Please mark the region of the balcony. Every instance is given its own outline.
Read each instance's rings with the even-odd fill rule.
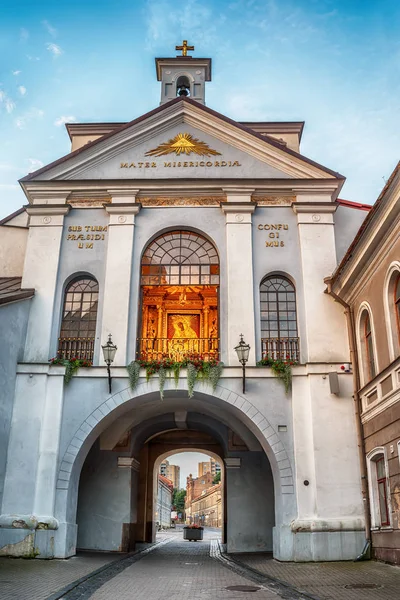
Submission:
[[[300,361],[299,337],[287,338],[261,338],[261,344],[262,358],[269,358],[273,360],[288,360],[296,362]]]
[[[219,360],[219,338],[139,338],[137,348],[137,359],[148,361],[170,358],[178,362],[182,361],[189,355],[201,355],[205,361],[212,359]]]
[[[59,339],[57,355],[60,358],[68,360],[75,358],[93,362],[94,347],[95,337],[80,337],[74,338],[60,337]]]

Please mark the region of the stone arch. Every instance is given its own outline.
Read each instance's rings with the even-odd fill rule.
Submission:
[[[218,385],[214,393],[209,383],[203,381],[196,385],[196,392],[222,400],[239,411],[244,418],[248,427],[254,434],[269,459],[273,473],[277,492],[279,490],[281,494],[294,494],[294,488],[292,467],[286,450],[275,429],[264,415],[245,397],[225,387]],[[141,382],[133,392],[129,387],[112,395],[87,416],[76,431],[67,448],[60,463],[56,488],[60,490],[68,490],[74,464],[85,443],[90,439],[100,423],[118,407],[129,401],[158,391],[158,380],[154,378],[147,382]],[[185,380],[180,380],[178,388],[175,388],[174,381],[166,380],[165,391],[187,391],[187,384]]]

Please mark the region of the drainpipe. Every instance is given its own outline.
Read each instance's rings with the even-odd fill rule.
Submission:
[[[350,360],[353,366],[353,395],[356,424],[358,450],[361,475],[361,483],[364,512],[366,541],[363,549],[360,555],[356,557],[355,561],[366,560],[370,558],[371,542],[371,528],[370,505],[365,448],[361,418],[361,401],[359,391],[361,386],[359,375],[359,362],[356,341],[354,313],[351,307],[332,290],[331,278],[327,278],[324,280],[327,285],[327,293],[331,296],[345,308],[344,314],[346,318],[348,331],[350,352]]]

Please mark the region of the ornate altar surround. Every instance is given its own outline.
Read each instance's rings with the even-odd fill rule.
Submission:
[[[204,237],[194,232],[178,230],[166,233],[149,244],[143,256],[141,269],[142,311],[141,337],[138,341],[138,357],[145,360],[159,360],[163,358],[170,358],[176,361],[182,361],[189,355],[199,355],[205,359],[218,358],[218,325],[219,261],[217,253],[213,245]]]

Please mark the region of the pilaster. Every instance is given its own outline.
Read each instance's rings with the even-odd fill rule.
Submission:
[[[54,204],[36,204],[34,199],[34,205],[25,209],[30,217],[28,238],[22,282],[22,288],[35,288],[35,295],[32,301],[27,331],[24,359],[27,362],[46,362],[49,358],[51,331],[53,319],[53,311],[64,219],[70,208],[64,204],[68,194],[64,192],[62,199],[59,193],[54,200]]]
[[[246,342],[250,345],[249,365],[255,365],[255,324],[253,286],[252,213],[255,209],[255,205],[250,203],[251,191],[239,195],[235,190],[234,198],[241,197],[242,202],[232,202],[232,197],[227,194],[227,203],[220,206],[226,217],[227,278],[227,308],[228,322],[227,341],[228,365],[238,365],[238,360],[234,348],[238,343],[241,332]]]
[[[135,217],[139,212],[141,204],[135,204],[137,190],[109,190],[112,195],[112,203],[104,207],[109,215],[108,239],[104,291],[104,296],[101,343],[105,343],[110,332],[113,336],[113,340],[118,347],[113,365],[118,366],[126,366],[127,356],[128,322],[129,314],[132,266],[132,260],[134,233]]]
[[[307,362],[337,362],[349,360],[348,341],[346,330],[346,324],[342,309],[325,294],[324,278],[332,274],[337,265],[334,231],[334,224],[333,215],[337,207],[330,202],[312,202],[309,198],[308,201],[292,203],[292,207],[297,216],[299,240],[304,290],[305,331],[300,333],[307,338],[307,356],[302,355],[302,361]]]

